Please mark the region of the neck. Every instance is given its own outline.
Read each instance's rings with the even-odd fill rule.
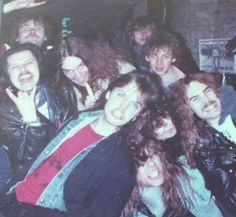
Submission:
[[[91,124],[92,127],[95,132],[103,136],[107,136],[106,137],[116,132],[117,130],[117,128],[106,121],[105,117],[103,116],[105,115],[102,115]]]
[[[172,65],[171,66],[167,72],[168,73],[166,73],[162,76],[161,77],[164,87],[166,87],[170,85],[170,84],[175,82],[184,77],[184,73],[181,71],[176,67]]]
[[[206,121],[211,127],[216,128],[218,125],[219,127],[219,122],[220,118],[218,117],[216,118],[214,118]]]

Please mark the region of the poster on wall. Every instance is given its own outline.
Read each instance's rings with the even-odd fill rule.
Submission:
[[[199,52],[200,70],[201,70],[212,73],[233,73],[234,71],[234,62],[233,57],[229,56],[227,56],[225,47],[226,43],[231,39],[227,38],[223,38],[221,39],[203,39],[199,40]]]

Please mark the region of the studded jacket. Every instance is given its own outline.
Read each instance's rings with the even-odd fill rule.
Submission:
[[[217,201],[219,201],[226,208],[236,213],[236,145],[224,136],[223,134],[208,126],[204,126],[199,132],[200,140],[198,144],[195,149],[195,157],[197,165],[200,170],[203,174],[206,180],[207,187],[211,190]]]

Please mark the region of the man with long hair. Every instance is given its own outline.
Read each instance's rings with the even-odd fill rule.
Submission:
[[[234,122],[229,114],[221,125],[219,122],[222,110],[219,98],[219,87],[216,81],[212,75],[202,74],[197,74],[195,75],[189,75],[180,81],[175,90],[175,108],[178,114],[181,137],[184,150],[188,160],[188,163],[193,167],[197,166],[204,176],[208,187],[212,192],[223,211],[228,213],[224,216],[235,216],[236,208],[236,158],[235,159],[236,153],[236,130]],[[230,215],[228,211],[234,212]]]

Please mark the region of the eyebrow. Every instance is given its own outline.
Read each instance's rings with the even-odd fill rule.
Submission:
[[[191,97],[190,96],[189,101],[190,101],[194,98],[198,96],[199,95],[195,95]],[[203,91],[204,92],[208,91],[206,90],[209,89],[208,85]]]

